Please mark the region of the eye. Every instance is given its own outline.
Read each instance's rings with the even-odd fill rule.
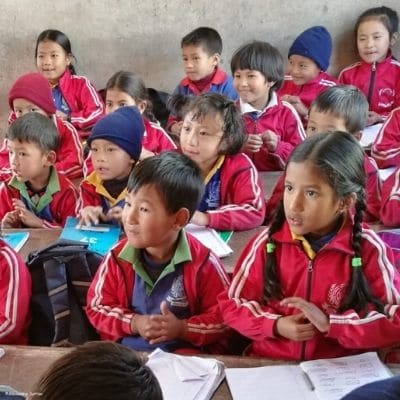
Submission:
[[[148,208],[144,207],[145,206],[140,206],[139,209],[140,212],[147,213],[149,211]]]
[[[199,136],[205,136],[209,135],[209,133],[205,131],[200,131],[199,134]]]
[[[106,106],[108,107],[112,107],[113,103],[109,101],[106,101]]]
[[[290,192],[293,190],[293,186],[289,184],[285,184],[284,189],[285,187],[285,191]]]
[[[38,108],[34,107],[33,107],[31,108],[30,108],[29,112],[38,112],[39,111]]]
[[[128,104],[124,101],[122,102],[121,102],[118,104],[120,108],[121,107],[126,107]]]
[[[186,125],[187,126],[183,125],[181,129],[182,132],[186,133],[190,132],[191,127]]]
[[[308,197],[315,197],[317,194],[317,192],[313,190],[308,190],[306,193]]]
[[[240,78],[240,74],[236,73],[233,75],[234,79],[236,79],[234,78],[239,79]]]
[[[91,152],[95,153],[99,150],[97,148],[93,147],[89,149],[92,151]]]

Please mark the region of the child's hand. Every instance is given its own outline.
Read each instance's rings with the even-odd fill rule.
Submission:
[[[190,222],[197,225],[202,226],[208,226],[209,222],[209,215],[205,212],[195,211]]]
[[[320,332],[325,333],[329,330],[329,320],[325,313],[312,303],[298,297],[290,297],[281,301],[280,305],[287,305],[285,306],[296,308],[301,311],[305,318],[307,318],[310,323],[314,325]]]
[[[122,214],[123,208],[119,206],[115,206],[115,207],[110,208],[106,215],[107,216],[103,219],[106,221],[116,220],[120,222],[121,222],[122,218]]]
[[[292,315],[279,318],[276,323],[275,329],[277,334],[283,337],[291,340],[300,341],[305,341],[309,340],[313,338],[315,333],[315,327],[311,323],[307,321],[303,313],[301,313]]]
[[[43,221],[32,212],[26,208],[25,204],[19,199],[13,199],[13,205],[16,212],[18,212],[18,216],[21,223],[26,226],[32,228],[42,228],[43,226]]]
[[[14,210],[14,211],[7,212],[3,218],[2,223],[1,222],[2,229],[11,228],[20,228],[21,226],[21,222],[19,216],[19,211]]]
[[[68,120],[69,116],[61,111],[59,110],[56,111],[56,116],[64,120]]]
[[[178,137],[180,137],[181,129],[182,129],[183,121],[179,121],[174,123],[170,126],[170,132]]]
[[[144,339],[149,340],[154,337],[153,329],[153,325],[151,321],[151,316],[147,315],[135,314],[131,322],[131,330],[133,334],[137,334],[144,338]]]
[[[374,124],[382,122],[383,120],[382,116],[377,113],[373,111],[369,111],[368,113],[367,120],[367,126],[374,125]]]
[[[261,135],[251,134],[249,134],[245,143],[242,148],[242,151],[247,153],[252,152],[258,152],[261,148],[263,144],[263,141]]]
[[[139,159],[139,160],[143,160],[144,159],[155,155],[156,154],[152,152],[143,148],[142,149],[141,153]]]
[[[281,98],[282,100],[287,102],[291,104],[296,110],[301,117],[304,117],[308,115],[308,109],[301,100],[298,96],[287,95],[283,95]]]
[[[101,206],[87,206],[80,211],[80,220],[78,224],[78,226],[80,226],[84,225],[89,226],[93,224],[95,225],[99,224],[100,220],[104,220],[107,218],[104,214]]]
[[[271,130],[267,130],[261,135],[263,142],[267,148],[269,152],[275,152],[276,149],[279,141],[279,136],[272,131]]]

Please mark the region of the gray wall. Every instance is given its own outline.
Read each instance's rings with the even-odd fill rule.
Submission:
[[[36,37],[44,29],[53,28],[61,30],[69,36],[77,60],[75,64],[79,74],[88,76],[95,84],[98,89],[102,88],[109,77],[119,69],[131,70],[140,74],[145,81],[146,85],[171,92],[182,75],[180,44],[181,37],[196,27],[203,25],[215,27],[220,33],[224,41],[223,66],[228,70],[231,53],[240,45],[252,39],[266,40],[277,46],[285,57],[292,40],[303,30],[315,24],[325,25],[333,37],[334,45],[330,71],[336,75],[342,67],[356,60],[352,31],[357,16],[364,10],[382,4],[371,0],[216,0],[146,0],[142,1],[116,0],[3,0],[0,4],[0,59],[2,63],[0,70],[0,132],[4,131],[6,117],[8,113],[7,94],[11,84],[21,74],[35,70],[34,51]],[[385,5],[394,8],[400,14],[400,0],[386,0]],[[394,49],[396,55],[400,56],[399,43]]]

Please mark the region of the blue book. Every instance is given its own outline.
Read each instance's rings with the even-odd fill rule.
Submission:
[[[29,235],[29,232],[9,232],[7,233],[3,233],[0,237],[11,247],[17,252],[19,251],[28,239]]]
[[[118,225],[104,224],[99,224],[97,225],[77,227],[79,220],[76,218],[68,217],[59,239],[65,239],[74,240],[86,243],[88,243],[88,249],[101,255],[105,255],[118,241],[121,233],[121,229]]]

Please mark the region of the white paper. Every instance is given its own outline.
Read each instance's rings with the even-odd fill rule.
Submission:
[[[371,146],[378,134],[380,129],[381,128],[383,124],[381,123],[377,124],[366,127],[362,132],[362,136],[360,142],[361,146],[363,147],[367,147]]]
[[[395,171],[396,167],[389,167],[387,168],[378,170],[379,176],[382,182],[383,181],[384,181]]]
[[[217,256],[221,258],[227,256],[233,252],[231,248],[219,235],[214,229],[201,226],[193,224],[188,224],[185,228],[187,232],[188,232],[197,238],[201,243],[214,252]]]

